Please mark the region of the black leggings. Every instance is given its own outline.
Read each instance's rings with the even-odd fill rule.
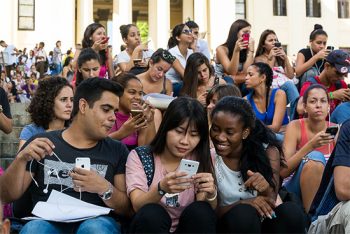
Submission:
[[[178,233],[216,233],[216,219],[215,214],[213,210],[210,205],[206,202],[200,201],[195,201],[185,208],[182,213],[179,219],[179,223],[175,232]],[[129,233],[169,233],[171,226],[172,222],[170,216],[164,207],[159,204],[152,203],[144,206],[137,212],[132,221],[130,225]]]
[[[305,233],[305,223],[303,213],[301,209],[295,204],[291,202],[285,202],[279,206],[274,210],[277,217],[272,219],[265,218],[263,222],[260,221],[260,218],[255,208],[247,204],[240,204],[235,206],[226,213],[218,222],[217,228],[219,233]]]

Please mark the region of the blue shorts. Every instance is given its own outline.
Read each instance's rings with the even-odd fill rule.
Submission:
[[[295,172],[291,179],[284,184],[284,186],[289,192],[293,192],[294,193],[300,198],[301,198],[300,177],[304,166],[309,160],[317,161],[315,162],[321,162],[324,166],[326,165],[326,161],[324,156],[321,152],[317,151],[313,151],[306,155],[306,156],[301,162],[299,165],[298,169]]]

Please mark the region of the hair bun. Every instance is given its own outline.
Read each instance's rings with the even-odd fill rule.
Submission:
[[[323,29],[323,26],[319,24],[315,24],[314,26],[314,30]]]

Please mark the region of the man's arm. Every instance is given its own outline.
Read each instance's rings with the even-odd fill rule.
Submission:
[[[337,198],[341,201],[346,201],[350,200],[350,167],[344,166],[336,166],[334,169],[334,182],[335,190]]]
[[[0,185],[1,189],[0,192],[0,196],[1,200],[7,203],[14,201],[21,197],[23,193],[27,190],[31,182],[31,177],[30,172],[26,171],[26,166],[28,161],[35,160],[40,160],[47,155],[51,155],[54,147],[53,143],[49,139],[45,138],[36,138],[31,142],[22,150],[18,153],[14,161],[10,165],[8,169],[5,172],[0,178]]]
[[[9,118],[5,116],[3,112],[0,112],[0,130],[7,134],[11,133],[12,131],[12,119]]]

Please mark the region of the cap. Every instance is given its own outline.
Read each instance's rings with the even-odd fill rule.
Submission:
[[[334,51],[330,52],[326,58],[326,61],[330,63],[335,66],[338,72],[342,73],[346,73],[350,72],[350,58],[348,53],[342,50],[332,50]]]

